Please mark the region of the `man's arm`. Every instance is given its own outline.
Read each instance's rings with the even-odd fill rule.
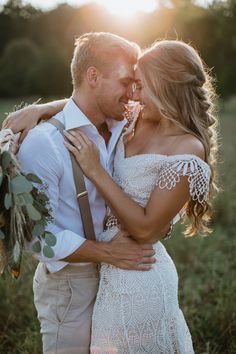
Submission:
[[[76,234],[70,230],[62,230],[56,224],[51,224],[46,228],[55,235],[57,239],[56,245],[52,247],[55,255],[53,258],[47,258],[42,253],[38,254],[34,254],[40,261],[47,262],[62,261],[61,267],[65,266],[68,262],[104,262],[109,263],[121,268],[143,270],[150,269],[150,265],[156,261],[153,257],[154,253],[151,245],[140,245],[135,241],[128,237],[123,231],[113,240],[107,243],[86,240],[81,236]],[[35,173],[42,181],[48,185],[48,194],[53,215],[54,215],[58,207],[59,193],[59,185],[60,177],[63,171],[63,167],[61,163],[60,157],[56,151],[53,143],[42,129],[39,127],[31,131],[23,143],[19,152],[19,160],[23,171]],[[42,249],[44,245],[44,241],[42,241]]]
[[[98,242],[87,240],[74,252],[69,256],[64,259],[64,261],[69,262],[86,262],[88,261],[98,263],[102,262],[111,264],[119,268],[133,270],[142,270],[142,271],[151,269],[152,264],[156,261],[155,256],[154,258],[155,253],[151,244],[144,244],[140,245],[130,237],[126,231],[119,231],[112,241],[108,242]]]

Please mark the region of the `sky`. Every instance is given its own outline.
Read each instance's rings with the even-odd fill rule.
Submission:
[[[71,0],[67,1],[63,0],[22,0],[23,4],[29,3],[38,8],[46,9],[50,9],[54,7],[58,4],[67,2],[68,4],[76,6],[80,6],[84,4],[94,2],[101,3],[107,7],[112,12],[117,14],[121,8],[127,5],[132,13],[132,7],[134,7],[144,11],[149,12],[156,8],[157,1],[155,0],[113,0]],[[197,0],[198,3],[205,5],[211,2],[211,0]],[[4,5],[8,0],[0,0],[0,5]]]

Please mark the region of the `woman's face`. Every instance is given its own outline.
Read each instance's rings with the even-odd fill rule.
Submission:
[[[143,106],[142,113],[142,118],[145,119],[153,120],[157,121],[159,120],[160,112],[149,97],[148,90],[145,83],[143,82],[141,72],[138,66],[135,71],[135,83],[134,88],[133,99],[139,101],[142,106]]]

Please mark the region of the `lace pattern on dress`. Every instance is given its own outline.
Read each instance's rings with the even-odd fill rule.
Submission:
[[[105,222],[105,230],[106,230],[110,229],[118,225],[118,220],[114,215],[110,214],[107,218]]]
[[[209,186],[211,171],[209,166],[202,160],[196,156],[185,155],[186,159],[182,154],[180,159],[176,160],[176,154],[175,156],[175,160],[168,159],[164,161],[163,166],[159,175],[157,182],[158,187],[161,189],[167,188],[169,190],[175,187],[180,180],[180,176],[187,176],[188,178],[190,195],[193,200],[202,203],[208,199],[209,190]]]

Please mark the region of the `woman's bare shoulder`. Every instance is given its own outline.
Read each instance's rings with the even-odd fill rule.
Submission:
[[[173,148],[174,149],[173,153],[177,155],[191,154],[195,155],[204,160],[205,158],[205,149],[203,143],[196,137],[190,134],[184,134],[178,140]]]

